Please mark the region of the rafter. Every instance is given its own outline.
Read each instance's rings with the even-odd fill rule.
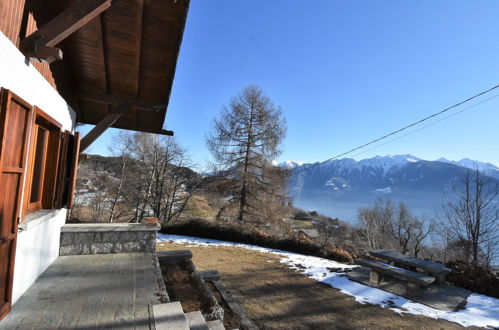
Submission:
[[[110,113],[103,118],[96,126],[81,139],[80,146],[80,153],[84,152],[94,141],[98,138],[120,118],[129,108],[128,106],[120,106]]]
[[[79,152],[82,153],[109,128],[116,123],[116,122],[124,113],[130,109],[130,106],[126,105],[123,105],[116,108],[110,113],[103,118],[96,126],[81,139]],[[173,136],[175,132],[163,129],[160,134],[162,135]]]
[[[142,36],[143,30],[144,6],[144,0],[137,0],[137,32],[136,47],[137,51],[135,67],[136,67],[137,76],[135,80],[135,93],[137,98],[140,98],[140,84],[141,66],[142,44],[143,34]],[[135,120],[137,128],[139,125],[140,112],[136,112]]]
[[[148,111],[158,112],[166,108],[166,104],[159,104],[152,102],[144,100],[133,98],[126,98],[112,95],[108,94],[99,94],[95,93],[93,94],[87,93],[89,94],[82,93],[79,97],[82,101],[119,106],[125,104],[132,108]]]
[[[62,51],[54,46],[63,40],[111,6],[111,0],[83,0],[72,6],[42,26],[35,32],[21,41],[20,48],[24,55],[32,61],[38,61],[50,63],[54,61],[62,59]]]

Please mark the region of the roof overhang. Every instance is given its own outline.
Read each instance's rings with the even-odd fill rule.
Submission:
[[[111,6],[79,28],[57,46],[62,50],[63,60],[52,64],[59,92],[77,112],[77,122],[96,125],[112,113],[123,112],[111,127],[152,133],[165,134],[163,127],[172,86],[190,0],[113,0]],[[61,13],[76,5],[81,5],[83,0],[56,0],[51,3],[51,13]]]

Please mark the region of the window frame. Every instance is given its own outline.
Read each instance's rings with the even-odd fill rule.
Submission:
[[[31,133],[29,145],[29,150],[27,171],[27,175],[24,200],[24,216],[43,209],[53,209],[56,197],[56,190],[61,143],[62,125],[56,120],[35,105],[34,107],[33,124],[31,128]],[[36,156],[36,150],[39,126],[48,131],[47,142],[44,149],[42,176],[40,180],[40,199],[33,202],[30,200],[33,187],[33,182],[34,168]]]

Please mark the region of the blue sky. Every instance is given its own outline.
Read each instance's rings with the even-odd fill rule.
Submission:
[[[283,109],[288,121],[288,131],[279,160],[293,159],[309,162],[325,160],[442,109],[499,83],[499,1],[453,1],[408,0],[404,1],[268,0],[191,0],[190,8],[165,126],[174,131],[179,142],[188,149],[192,159],[201,167],[211,158],[205,146],[205,135],[210,130],[212,119],[231,98],[250,83],[258,85]],[[358,159],[380,155],[410,153],[425,159],[444,157],[456,160],[466,157],[499,164],[499,96],[448,119],[393,142],[363,153],[348,155]],[[110,130],[90,147],[89,152],[105,154],[115,130]],[[486,96],[468,105],[485,101]],[[89,130],[87,126],[80,129],[84,133]],[[499,94],[497,90],[488,97]]]

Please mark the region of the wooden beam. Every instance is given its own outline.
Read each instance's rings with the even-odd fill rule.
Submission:
[[[91,102],[96,103],[105,104],[118,106],[124,104],[128,105],[129,107],[143,110],[150,111],[158,112],[166,108],[166,105],[133,98],[126,98],[112,95],[108,94],[81,94],[79,98],[83,101]]]
[[[174,136],[174,132],[170,130],[167,130],[163,129],[160,134],[170,136]]]
[[[62,56],[52,56],[55,54],[61,53],[60,49],[53,47],[111,6],[111,0],[82,0],[69,8],[41,27],[36,31],[20,42],[20,49],[22,53],[32,61],[41,61],[49,63],[62,59]]]
[[[135,48],[137,53],[135,60],[135,67],[137,74],[134,87],[136,93],[136,97],[140,97],[139,93],[140,91],[140,80],[141,56],[143,33],[143,28],[144,6],[144,0],[137,0],[137,36]]]
[[[131,107],[124,105],[119,107],[115,110],[107,115],[89,132],[81,139],[80,148],[80,153],[82,153],[98,138],[110,127]]]
[[[136,73],[137,75],[135,81],[135,89],[136,97],[140,98],[141,63],[143,32],[144,5],[144,0],[137,0],[137,36],[135,49],[137,50],[136,61],[135,65],[136,69]],[[135,123],[136,127],[139,127],[140,118],[141,112],[135,110]]]
[[[63,56],[62,50],[58,48],[53,47],[49,47],[43,44],[35,43],[33,50],[25,51],[24,54],[26,57],[30,58],[30,61],[36,61],[48,63],[51,63],[58,60],[62,60]]]
[[[98,53],[97,51],[98,57],[97,61],[102,70],[101,73],[101,83],[105,93],[108,93],[109,89],[108,76],[109,76],[108,72],[109,72],[107,57],[105,53],[104,44],[103,16],[101,14],[96,20],[97,40],[96,38]]]

